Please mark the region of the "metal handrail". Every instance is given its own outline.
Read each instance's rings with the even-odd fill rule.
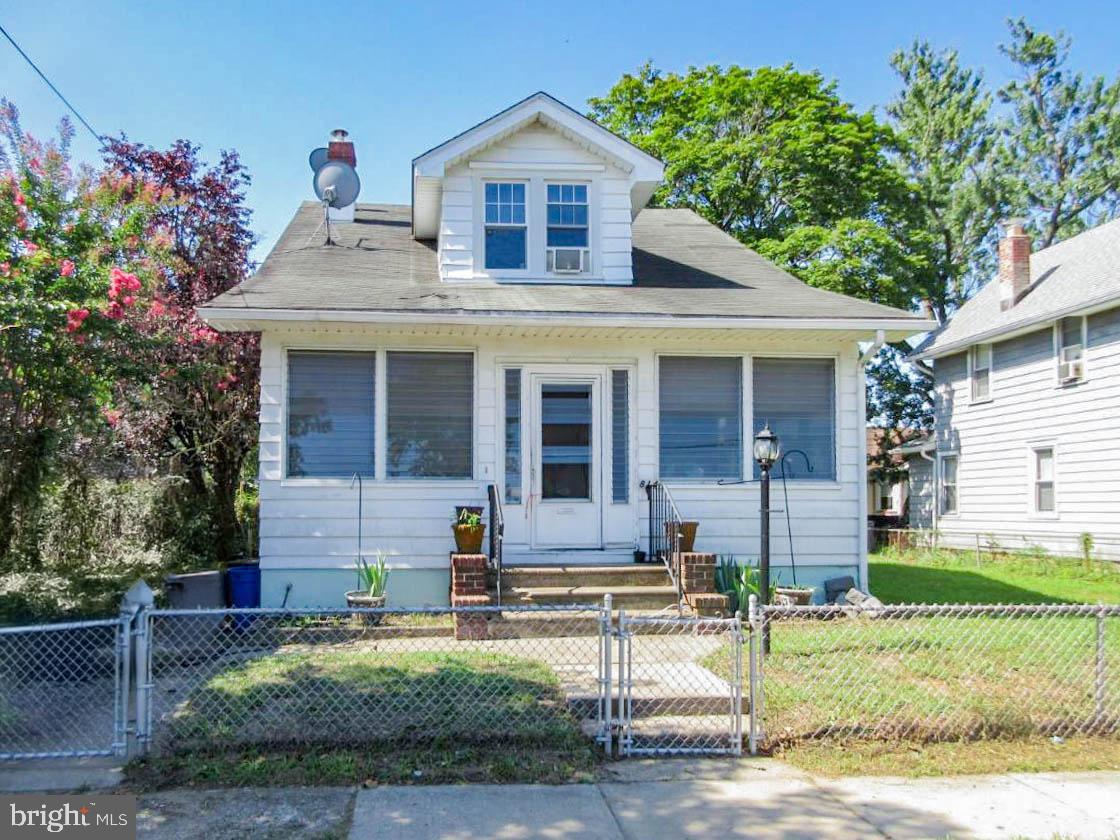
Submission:
[[[502,557],[504,533],[504,518],[500,500],[500,494],[495,484],[489,484],[488,489],[490,516],[490,552],[490,564],[496,575],[496,602],[500,607],[502,600]]]
[[[659,480],[642,481],[641,486],[645,489],[649,506],[649,557],[651,561],[660,559],[664,564],[677,594],[678,613],[682,612],[684,599],[682,575],[676,565],[682,533],[683,519],[668,488]]]

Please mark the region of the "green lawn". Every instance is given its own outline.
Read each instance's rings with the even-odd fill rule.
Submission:
[[[979,565],[974,553],[915,549],[906,551],[886,550],[869,557],[870,591],[886,603],[1120,603],[1120,566],[1055,558],[1044,555],[1011,556],[982,553]]]

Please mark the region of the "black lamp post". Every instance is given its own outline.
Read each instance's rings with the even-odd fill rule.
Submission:
[[[769,603],[770,581],[770,476],[771,468],[780,456],[780,445],[778,437],[771,432],[767,424],[756,434],[753,444],[753,455],[760,468],[760,555],[759,576],[760,602],[765,605]],[[768,623],[763,621],[763,652],[769,654],[769,630]]]

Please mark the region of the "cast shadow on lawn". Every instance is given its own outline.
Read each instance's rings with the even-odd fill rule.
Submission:
[[[920,603],[925,604],[960,603],[1039,604],[1043,603],[1064,604],[1073,602],[1033,590],[996,580],[979,573],[961,568],[917,566],[900,563],[871,563],[870,567],[870,590],[885,603]]]

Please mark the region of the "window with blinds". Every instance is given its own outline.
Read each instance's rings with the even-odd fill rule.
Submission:
[[[755,434],[766,425],[779,437],[782,453],[797,449],[805,452],[813,472],[807,472],[802,457],[791,457],[786,460],[786,477],[791,478],[809,478],[817,480],[836,480],[835,411],[835,367],[833,359],[754,358],[753,363],[753,421]],[[754,477],[759,477],[758,465],[754,465]]]
[[[369,352],[289,351],[287,386],[287,475],[291,477],[349,477],[356,472],[369,477],[374,476],[375,456],[375,353]]]
[[[504,493],[506,502],[512,504],[520,504],[522,500],[522,456],[521,433],[521,384],[522,372],[520,368],[505,369],[505,489]]]
[[[616,503],[629,503],[629,372],[625,370],[612,370],[611,403],[612,407],[611,424],[612,482],[612,501]]]
[[[708,357],[666,357],[659,358],[659,477],[668,479],[737,480],[742,474],[742,358]]]
[[[387,358],[387,476],[394,478],[471,478],[473,473],[473,355],[468,353],[424,352],[389,352]]]

